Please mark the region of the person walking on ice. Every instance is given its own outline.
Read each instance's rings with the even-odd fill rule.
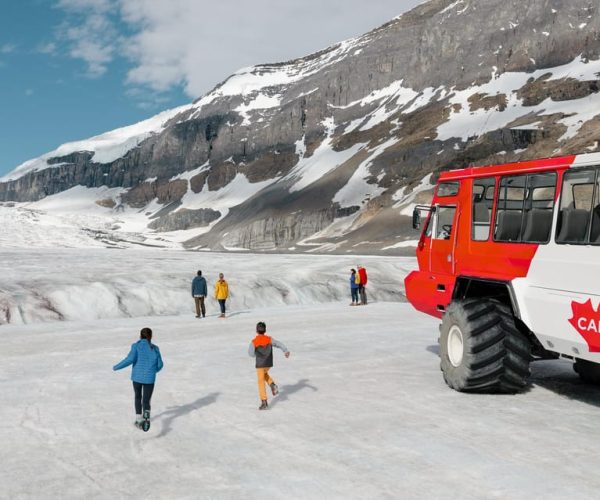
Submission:
[[[215,292],[214,290],[215,298],[219,302],[221,313],[219,318],[225,318],[226,308],[226,301],[229,295],[228,284],[224,277],[223,273],[219,273],[219,279],[215,285]]]
[[[258,322],[256,326],[256,337],[251,341],[248,351],[249,356],[256,358],[256,367],[259,395],[261,402],[259,410],[264,410],[268,409],[267,395],[266,394],[265,383],[269,385],[273,396],[277,395],[279,392],[278,388],[274,381],[268,373],[273,366],[273,347],[280,349],[284,352],[286,358],[289,358],[290,354],[289,350],[284,345],[273,338],[266,335],[266,324],[263,322]]]
[[[192,282],[192,295],[194,299],[195,303],[196,313],[196,318],[205,318],[206,314],[205,305],[205,298],[207,295],[207,286],[206,279],[202,275],[202,271],[198,269],[197,275]]]
[[[351,269],[350,282],[351,297],[352,301],[350,305],[355,306],[359,305],[359,297],[360,279],[355,269]]]
[[[358,272],[360,285],[359,286],[359,292],[361,300],[361,305],[367,305],[367,296],[366,287],[368,279],[366,269],[359,265],[357,266]]]
[[[131,376],[134,390],[134,402],[136,415],[135,426],[145,432],[149,431],[150,425],[151,398],[153,393],[156,375],[163,367],[163,361],[158,346],[151,342],[152,336],[152,330],[149,328],[142,328],[140,334],[140,340],[133,344],[127,357],[113,367],[114,372],[133,364]]]

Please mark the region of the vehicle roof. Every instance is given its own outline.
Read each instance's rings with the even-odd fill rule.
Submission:
[[[465,178],[484,177],[510,173],[523,173],[547,170],[552,169],[565,169],[573,165],[575,158],[581,158],[587,155],[571,156],[566,156],[538,159],[519,162],[491,165],[446,171],[441,173],[439,181],[459,180]]]

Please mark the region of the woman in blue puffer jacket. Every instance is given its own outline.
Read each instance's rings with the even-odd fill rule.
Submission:
[[[140,340],[132,345],[128,356],[112,368],[116,371],[133,364],[131,379],[133,382],[136,417],[135,426],[146,431],[150,428],[150,403],[154,387],[156,375],[163,367],[163,363],[159,348],[151,342],[152,336],[152,330],[149,328],[143,328],[140,333]]]

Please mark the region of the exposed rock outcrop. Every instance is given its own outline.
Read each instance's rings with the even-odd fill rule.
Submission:
[[[149,227],[150,228],[160,232],[164,232],[184,230],[207,226],[212,222],[220,218],[221,213],[217,211],[209,209],[199,209],[195,210],[183,209],[176,212],[164,215],[150,222]]]

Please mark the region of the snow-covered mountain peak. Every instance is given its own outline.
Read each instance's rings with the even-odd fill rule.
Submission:
[[[525,12],[519,0],[431,0],[373,31],[297,60],[242,68],[196,102],[133,126],[67,145],[23,165],[0,181],[0,200],[26,202],[50,199],[75,195],[74,187],[90,190],[89,203],[108,218],[135,215],[134,225],[146,238],[184,241],[188,248],[292,251],[381,252],[385,249],[404,248],[415,239],[408,216],[412,203],[427,201],[427,195],[438,173],[444,169],[599,150],[600,68],[600,17],[593,15],[588,0],[531,0]]]
[[[14,180],[28,173],[59,165],[55,163],[47,163],[50,159],[64,157],[73,153],[82,152],[89,152],[93,153],[90,159],[95,163],[110,163],[121,157],[152,135],[160,133],[174,117],[192,108],[193,105],[185,105],[164,111],[150,118],[129,126],[122,127],[84,140],[69,142],[42,156],[25,162],[6,175],[0,178],[0,182]]]

